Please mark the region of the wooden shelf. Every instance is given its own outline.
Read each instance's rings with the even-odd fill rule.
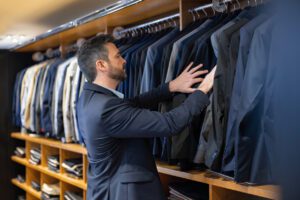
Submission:
[[[24,158],[20,158],[16,156],[12,156],[11,159],[16,162],[20,164],[38,171],[52,177],[62,181],[80,188],[84,190],[87,190],[87,184],[81,179],[75,179],[70,177],[65,174],[57,173],[50,170],[46,167],[44,167],[40,165],[35,165],[31,164]]]
[[[25,46],[16,50],[20,52],[41,51],[50,48],[57,47],[61,44],[69,44],[75,42],[78,38],[83,37],[89,37],[95,35],[99,32],[105,32],[107,28],[112,27],[121,26],[125,26],[129,24],[133,24],[144,21],[144,20],[156,18],[162,15],[169,15],[175,13],[179,11],[179,5],[178,0],[145,0],[141,2],[134,5],[130,6],[108,15],[92,21],[67,30],[49,37]]]
[[[263,186],[247,186],[236,183],[214,175],[208,172],[191,171],[187,172],[180,171],[177,166],[171,166],[161,162],[157,162],[157,168],[159,173],[166,175],[185,179],[203,183],[216,187],[248,194],[260,197],[272,199],[277,199],[280,193],[278,187],[269,185]],[[32,142],[35,143],[65,150],[85,155],[88,153],[85,148],[77,144],[64,144],[59,141],[52,140],[52,139],[32,137],[26,134],[17,133],[13,133],[10,135],[14,138]],[[87,183],[83,180],[78,180],[70,177],[65,174],[53,172],[46,167],[39,165],[33,165],[28,162],[25,158],[20,158],[16,156],[12,156],[12,160],[18,163],[36,170],[67,183],[87,191]],[[87,165],[87,161],[85,161],[85,165]]]
[[[15,178],[10,181],[16,186],[31,194],[33,196],[39,199],[41,199],[41,192],[39,192],[35,190],[30,186],[29,187],[26,183],[22,183],[20,182]]]
[[[21,158],[17,156],[11,156],[11,160],[25,166],[26,166],[30,163],[25,159],[27,158]]]
[[[212,176],[212,174],[208,172],[204,172],[194,171],[184,172],[179,170],[179,167],[175,166],[171,166],[160,162],[156,162],[158,171],[160,173],[172,176],[190,180],[198,182],[204,183],[222,188],[236,191],[248,194],[266,198],[273,199],[278,199],[279,189],[277,186],[265,185],[267,186],[245,186],[240,184],[234,183],[236,182],[226,180],[220,177]]]
[[[48,146],[53,147],[60,149],[62,149],[73,152],[85,155],[87,155],[87,149],[78,144],[65,144],[59,141],[47,138],[39,137],[32,137],[25,133],[12,133],[11,136],[13,138],[28,141]]]

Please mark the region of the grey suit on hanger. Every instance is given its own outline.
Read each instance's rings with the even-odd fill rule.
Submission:
[[[269,33],[271,33],[273,29],[273,22],[271,18],[269,20],[260,25],[255,31],[250,50],[244,81],[242,86],[242,90],[240,105],[237,120],[237,126],[234,131],[237,139],[235,146],[236,148],[236,155],[235,180],[239,182],[251,182],[263,184],[271,183],[272,178],[269,169],[268,155],[266,151],[267,146],[266,145],[269,140],[264,134],[264,127],[262,127],[264,103],[265,81],[268,68],[268,61],[271,42],[271,37],[269,37]]]

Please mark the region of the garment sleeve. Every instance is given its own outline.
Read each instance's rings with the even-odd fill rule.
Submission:
[[[174,109],[169,112],[163,113],[158,112],[140,108],[132,106],[131,102],[126,101],[119,99],[112,99],[106,103],[104,111],[101,116],[101,122],[103,126],[106,133],[112,137],[121,138],[127,138],[134,137],[139,138],[156,137],[160,137],[174,135],[178,133],[184,129],[192,120],[193,116],[200,114],[202,111],[209,103],[208,97],[200,91],[196,91],[189,96],[181,105]]]
[[[129,100],[132,104],[133,106],[141,108],[154,109],[156,109],[159,103],[164,101],[168,101],[172,99],[173,95],[174,94],[169,91],[169,83],[165,83],[154,89],[150,90],[150,91],[137,96]]]

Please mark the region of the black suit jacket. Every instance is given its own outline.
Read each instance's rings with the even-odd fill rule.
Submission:
[[[199,90],[190,95],[183,104],[167,113],[161,113],[149,110],[159,102],[172,98],[172,94],[169,91],[167,83],[156,89],[130,100],[122,99],[118,98],[114,93],[98,85],[90,83],[86,83],[77,105],[79,128],[82,134],[84,142],[87,148],[89,164],[88,173],[88,184],[87,199],[107,199],[154,200],[165,199],[153,157],[146,141],[145,138],[155,137],[170,136],[180,132],[192,119],[192,117],[198,114],[208,105],[209,101],[206,95]]]

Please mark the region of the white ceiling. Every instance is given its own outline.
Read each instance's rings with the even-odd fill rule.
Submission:
[[[121,1],[119,0],[65,0],[61,1],[45,0],[0,0],[0,14],[5,17],[0,18],[0,49],[9,49],[23,42],[58,26],[97,10]],[[127,0],[120,0],[125,1]]]

